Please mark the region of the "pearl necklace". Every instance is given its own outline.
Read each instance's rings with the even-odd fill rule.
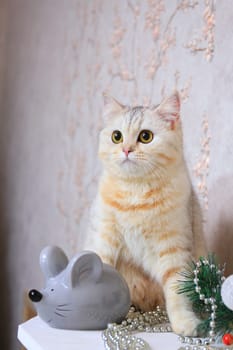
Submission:
[[[209,259],[203,259],[202,261],[198,261],[195,265],[195,269],[193,271],[194,277],[193,281],[195,286],[195,291],[199,296],[199,300],[204,302],[206,306],[210,305],[211,309],[210,321],[209,325],[210,325],[209,337],[204,339],[200,338],[185,337],[181,336],[179,338],[180,342],[187,344],[185,347],[181,347],[180,350],[201,350],[214,349],[216,350],[225,348],[223,346],[219,347],[213,344],[216,342],[215,336],[216,337],[215,327],[216,327],[215,321],[216,317],[216,312],[217,308],[216,299],[212,296],[208,298],[203,292],[199,284],[199,276],[200,270],[203,265],[208,266],[211,270],[216,269],[215,265],[210,263]],[[219,277],[219,283],[225,279],[223,275],[223,270],[217,269],[217,274]],[[213,290],[213,294],[214,296],[217,290]],[[227,349],[233,349],[233,347],[227,347]]]
[[[134,335],[137,332],[151,332],[155,333],[170,332],[172,331],[166,311],[161,309],[158,305],[155,311],[145,312],[135,311],[135,307],[131,307],[126,319],[120,324],[113,323],[108,325],[107,329],[103,331],[102,336],[106,350],[151,350],[150,346],[145,340]],[[227,346],[216,344],[214,344],[215,340],[213,337],[207,338],[198,338],[179,336],[179,340],[183,345],[177,350],[222,350],[224,349],[233,350],[233,346]],[[210,301],[211,305],[216,305],[211,301]],[[210,329],[213,330],[213,325]]]
[[[149,350],[151,349],[149,345],[146,341],[141,338],[137,337],[133,335],[136,331],[141,332],[170,332],[171,328],[168,317],[166,311],[162,310],[158,305],[155,311],[144,312],[136,311],[134,307],[131,307],[126,319],[120,325],[114,324],[109,324],[107,329],[103,331],[102,336],[106,350]]]
[[[215,323],[216,313],[217,307],[215,298],[213,296],[208,298],[203,293],[200,286],[199,285],[199,281],[198,276],[200,272],[200,268],[202,264],[199,260],[196,264],[196,267],[193,272],[194,272],[195,279],[194,277],[195,290],[196,292],[199,296],[200,301],[204,301],[205,305],[211,305],[211,316],[209,336],[210,336],[209,341],[209,343],[214,343],[216,334],[215,331]],[[209,260],[205,259],[204,261],[203,259],[203,264],[209,266],[211,270],[215,268],[216,268],[215,265],[210,264]],[[217,272],[221,279],[225,277],[221,277],[223,272],[219,269]],[[215,292],[216,294],[216,291],[212,291]]]
[[[145,312],[136,311],[134,307],[131,307],[126,319],[120,324],[109,324],[107,329],[102,334],[106,350],[149,350],[151,349],[148,343],[143,339],[132,335],[136,332],[151,332],[158,333],[171,331],[171,327],[169,321],[166,311],[163,310],[158,306],[155,311]],[[214,342],[216,341],[215,322],[217,306],[214,296],[208,298],[203,293],[199,284],[199,278],[198,278],[202,264],[207,265],[212,269],[216,268],[214,264],[210,264],[209,260],[206,259],[202,261],[198,261],[194,270],[194,278],[195,290],[198,294],[200,300],[211,307],[209,338],[198,338],[179,336],[179,341],[185,345],[177,350],[221,350],[225,348],[233,350],[233,346],[227,347],[223,346],[219,346]],[[222,281],[224,280],[223,271],[218,268],[217,273]]]

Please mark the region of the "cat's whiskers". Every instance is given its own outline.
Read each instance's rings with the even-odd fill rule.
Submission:
[[[152,160],[148,157],[149,158],[144,157],[146,158],[140,160],[146,161],[141,163],[141,164],[148,173],[153,176],[157,179],[161,181],[161,182],[165,182],[164,179],[164,175],[163,170],[165,170],[160,168],[162,167],[158,167],[156,161]]]

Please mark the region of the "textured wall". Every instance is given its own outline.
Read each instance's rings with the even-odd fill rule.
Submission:
[[[10,329],[9,324],[10,320],[11,308],[9,294],[10,289],[9,282],[7,258],[8,252],[8,240],[7,219],[6,210],[7,196],[6,191],[3,190],[5,186],[6,173],[4,169],[6,164],[6,153],[4,150],[4,145],[2,137],[3,135],[3,127],[5,119],[3,113],[3,92],[5,79],[6,47],[6,21],[7,17],[6,12],[6,1],[0,1],[0,128],[1,132],[0,143],[0,185],[1,183],[0,192],[0,267],[0,296],[1,304],[0,311],[1,309],[0,326],[0,344],[3,349],[8,349],[8,339],[10,339]]]
[[[0,77],[4,76],[0,90],[3,103],[1,107],[1,201],[1,254],[2,266],[1,283],[5,282],[4,305],[12,307],[10,329],[16,335],[16,326],[22,315],[22,293],[28,288],[41,286],[42,280],[38,264],[39,251],[47,244],[59,244],[71,255],[79,249],[85,230],[89,207],[95,193],[100,167],[96,157],[98,135],[101,125],[102,91],[107,90],[124,103],[157,103],[176,86],[181,92],[186,157],[194,185],[198,192],[205,214],[206,222],[205,226],[209,249],[217,252],[222,262],[227,261],[232,272],[233,258],[231,252],[231,244],[233,236],[232,221],[232,206],[233,202],[232,181],[233,166],[232,157],[233,142],[232,138],[233,64],[231,59],[233,10],[231,1],[159,0],[68,0],[9,0],[5,2],[0,0]],[[16,349],[16,341],[12,340],[11,348]]]

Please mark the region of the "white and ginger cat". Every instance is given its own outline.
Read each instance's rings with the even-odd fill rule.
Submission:
[[[101,132],[99,146],[99,156],[102,161],[104,169],[99,186],[98,194],[91,213],[91,223],[85,248],[93,250],[100,255],[104,262],[112,265],[118,269],[126,279],[130,289],[132,303],[142,310],[152,310],[158,305],[165,304],[172,327],[175,332],[186,335],[195,335],[198,322],[185,295],[178,293],[175,287],[179,278],[178,273],[182,271],[192,259],[205,255],[205,246],[202,230],[201,218],[196,215],[198,204],[195,200],[183,154],[182,130],[180,116],[180,102],[178,92],[174,94],[155,107],[130,107],[122,105],[110,96],[104,96],[105,103],[104,116],[107,121],[105,127]]]

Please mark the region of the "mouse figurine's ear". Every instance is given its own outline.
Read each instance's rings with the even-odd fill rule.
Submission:
[[[68,259],[67,257],[61,248],[54,246],[47,246],[41,251],[40,256],[40,263],[41,269],[47,280],[48,278],[54,277],[64,270],[68,264]]]
[[[103,268],[103,264],[100,258],[96,253],[89,251],[84,251],[74,257],[70,262],[66,270],[66,276],[65,280],[67,285],[73,288],[77,285],[81,283],[89,283],[98,282],[102,274]]]

